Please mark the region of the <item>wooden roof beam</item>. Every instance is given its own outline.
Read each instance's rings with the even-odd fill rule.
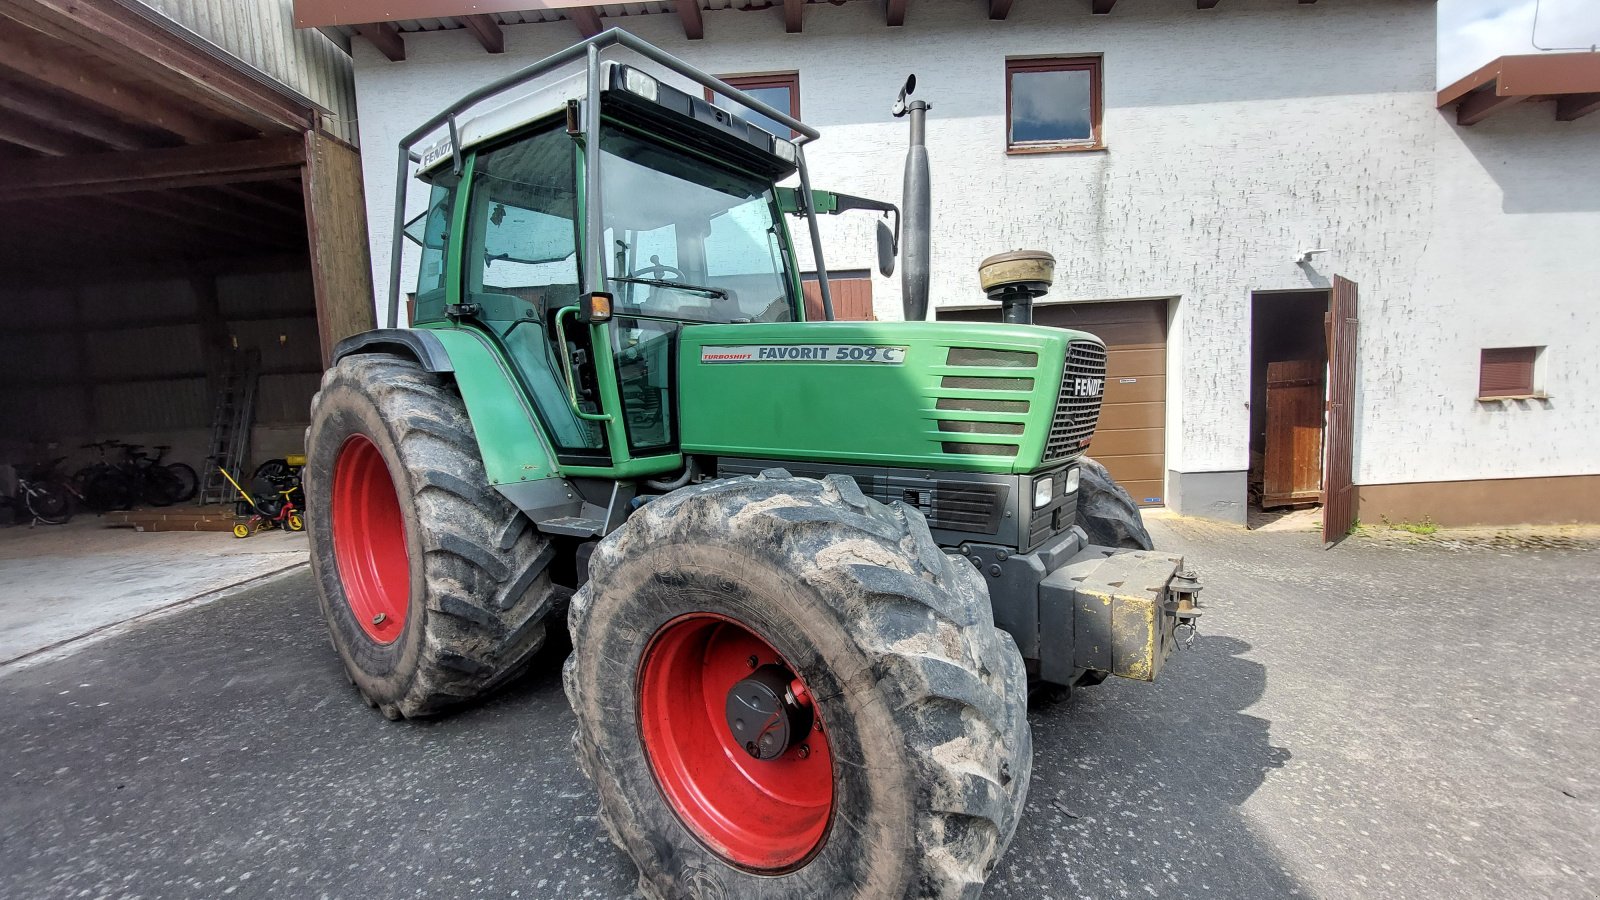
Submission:
[[[1218,4],[1218,0],[1196,0],[1196,8],[1200,10],[1207,10],[1215,8]]]
[[[887,0],[886,7],[886,25],[890,27],[898,27],[904,24],[908,0]]]
[[[1522,101],[1525,97],[1518,95],[1499,95],[1492,89],[1484,89],[1469,95],[1457,106],[1457,124],[1461,126],[1473,125],[1499,110]]]
[[[103,144],[69,132],[58,131],[47,124],[37,122],[19,115],[0,117],[0,143],[9,143],[51,156],[99,152],[110,149]]]
[[[1116,0],[1092,0],[1091,10],[1092,14],[1101,15],[1109,14],[1112,10],[1116,3]]]
[[[1556,117],[1557,121],[1572,121],[1600,109],[1600,92],[1564,95],[1557,98],[1557,106]]]
[[[704,29],[701,11],[698,0],[678,0],[675,4],[676,10],[684,28],[685,36],[688,40],[701,40],[704,36]]]
[[[65,118],[60,115],[61,104],[69,101],[53,93],[33,90],[30,86],[6,78],[0,72],[0,109],[43,123],[49,127],[97,141],[113,149],[139,149],[163,145],[169,141],[157,133],[127,125],[109,117],[86,110],[74,116]]]
[[[795,34],[802,32],[803,10],[806,0],[783,0],[783,14],[786,33]]]
[[[207,145],[12,161],[0,174],[0,202],[32,199],[97,195],[275,179],[298,175],[305,158],[305,139],[298,135]]]
[[[488,53],[495,54],[504,53],[504,36],[499,24],[490,14],[475,14],[460,17],[464,27],[473,34],[480,44]]]
[[[262,131],[308,128],[315,124],[316,112],[303,101],[261,82],[241,68],[222,63],[177,33],[171,25],[139,4],[103,0],[0,0],[0,14],[72,45],[91,51],[118,69],[170,89],[201,106]]]
[[[392,62],[403,61],[406,57],[403,37],[395,26],[386,22],[355,25],[355,31],[370,42],[383,55]]]
[[[589,38],[599,34],[602,28],[598,11],[592,7],[579,7],[570,9],[566,13],[566,17],[575,24],[583,38]]]
[[[69,48],[27,28],[12,28],[0,33],[0,69],[96,107],[131,125],[156,127],[192,144],[236,139],[244,135],[239,127],[205,118],[121,77],[94,58],[82,53],[62,53]]]

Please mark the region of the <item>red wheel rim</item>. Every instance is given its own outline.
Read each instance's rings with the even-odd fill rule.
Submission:
[[[777,663],[792,671],[771,644],[735,620],[711,614],[695,614],[675,619],[658,630],[647,647],[639,681],[642,740],[656,780],[678,816],[708,847],[735,865],[759,871],[787,870],[808,859],[821,845],[830,820],[833,803],[833,767],[828,742],[819,728],[792,742],[788,750],[774,760],[753,759],[734,738],[724,715],[729,689],[752,673],[751,656],[762,665]],[[796,695],[809,694],[800,683]]]
[[[352,612],[365,634],[382,645],[396,641],[404,627],[409,603],[410,581],[404,521],[394,484],[379,450],[367,437],[354,434],[342,445],[334,468],[331,520],[334,554],[344,592]]]

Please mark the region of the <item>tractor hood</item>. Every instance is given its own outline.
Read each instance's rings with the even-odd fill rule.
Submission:
[[[1082,454],[1093,433],[1103,395],[1106,353],[1100,340],[1085,333],[1036,326],[905,322],[816,322],[694,326],[682,330],[678,363],[681,445],[684,452],[730,457],[773,458],[992,473],[1025,473],[1060,465]]]

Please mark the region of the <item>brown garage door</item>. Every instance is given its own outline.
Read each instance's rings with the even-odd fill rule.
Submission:
[[[1089,453],[1102,462],[1141,506],[1163,506],[1167,303],[1164,299],[1097,303],[1048,304],[1036,306],[1034,316],[1036,324],[1086,331],[1095,334],[1106,343],[1109,355],[1106,392],[1102,413]],[[999,308],[995,307],[970,310],[939,310],[938,317],[943,320],[972,321],[999,321]]]

